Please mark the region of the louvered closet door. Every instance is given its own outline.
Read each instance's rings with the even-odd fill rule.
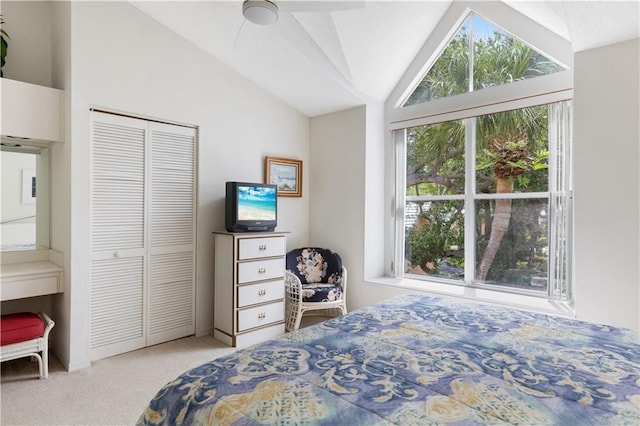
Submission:
[[[145,343],[145,228],[145,150],[147,134],[147,124],[138,120],[94,112],[91,116],[92,156],[91,179],[91,211],[90,334],[90,359],[97,359],[144,347]]]
[[[91,218],[91,275],[90,279],[91,343],[90,359],[94,360],[193,334],[195,329],[195,129],[93,111],[92,115]]]
[[[150,200],[148,304],[148,344],[154,344],[193,334],[195,330],[195,187],[194,181],[195,165],[195,129],[158,123],[150,123]]]

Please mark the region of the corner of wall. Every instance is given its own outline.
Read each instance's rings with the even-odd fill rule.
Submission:
[[[575,57],[574,120],[574,157],[575,265],[575,310],[579,319],[640,330],[640,238],[629,238],[629,235],[640,236],[640,129],[637,122],[640,112],[640,78],[640,38],[577,53]],[[611,63],[616,63],[614,79],[612,77]]]

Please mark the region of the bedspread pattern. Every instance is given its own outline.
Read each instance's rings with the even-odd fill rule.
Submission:
[[[245,424],[410,425],[464,424],[617,425],[640,425],[640,344],[638,335],[627,330],[516,310],[417,295],[406,295],[389,300],[220,358],[188,371],[161,389],[139,419],[139,425]]]

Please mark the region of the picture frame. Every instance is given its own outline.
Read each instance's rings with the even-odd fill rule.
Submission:
[[[33,169],[22,169],[22,204],[35,204],[36,200],[36,171]]]
[[[303,167],[302,160],[291,159],[287,158],[266,156],[265,159],[265,184],[277,184],[277,195],[284,197],[302,197],[302,175]]]

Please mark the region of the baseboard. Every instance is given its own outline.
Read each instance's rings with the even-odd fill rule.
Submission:
[[[201,330],[196,331],[195,336],[197,337],[201,337],[213,334],[213,332],[214,330],[213,327],[209,328],[208,328]]]
[[[91,367],[91,363],[89,358],[85,358],[78,361],[71,362],[67,359],[63,359],[58,353],[57,351],[53,350],[52,351],[54,354],[62,364],[65,369],[69,372],[71,372]]]
[[[67,366],[67,372],[71,372],[91,367],[91,363],[88,358],[86,360],[82,360],[78,362],[70,363]]]

